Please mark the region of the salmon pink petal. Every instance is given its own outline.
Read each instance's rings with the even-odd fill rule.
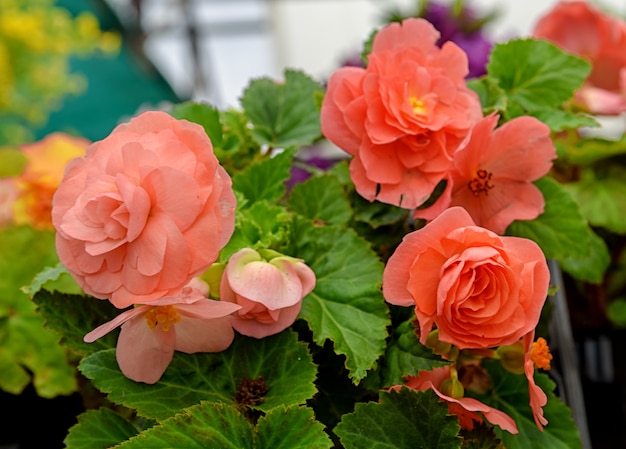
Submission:
[[[527,378],[529,387],[530,405],[532,410],[535,423],[540,430],[543,430],[543,426],[547,425],[548,421],[544,418],[543,408],[547,403],[547,396],[543,390],[535,384],[534,375],[535,370],[533,361],[530,358],[530,352],[534,339],[535,333],[534,329],[523,336],[523,342],[525,350],[524,372]]]
[[[180,308],[181,312],[181,318],[180,322],[176,324],[176,350],[186,353],[207,352],[219,352],[224,350],[229,347],[234,338],[234,332],[230,317],[225,317],[206,319],[191,318],[187,314],[181,311],[185,309]]]
[[[486,420],[493,424],[498,426],[512,434],[518,434],[519,431],[515,422],[509,415],[497,409],[490,407],[483,403],[473,398],[463,398],[457,399],[450,397],[444,395],[435,389],[435,393],[443,399],[449,402],[456,403],[468,411],[479,412],[484,416]]]
[[[99,326],[84,336],[83,340],[87,343],[91,343],[112,331],[126,322],[139,315],[142,315],[146,311],[145,307],[136,307],[120,314],[110,321]]]
[[[284,330],[292,324],[296,319],[301,309],[302,302],[298,302],[297,304],[280,309],[277,317],[273,317],[272,321],[268,323],[264,323],[257,320],[243,318],[236,314],[232,317],[232,324],[233,328],[243,335],[249,336],[255,338],[263,338],[267,336],[276,334]]]
[[[176,330],[163,331],[158,327],[152,329],[147,325],[143,316],[137,316],[122,325],[116,349],[116,358],[121,371],[127,377],[132,380],[149,384],[153,384],[159,381],[173,357],[176,340]]]
[[[423,53],[428,53],[436,43],[440,36],[439,32],[426,20],[420,18],[410,21],[406,21],[402,24],[397,23],[393,23],[377,33],[373,42],[372,49],[372,53],[383,52],[409,46]]]

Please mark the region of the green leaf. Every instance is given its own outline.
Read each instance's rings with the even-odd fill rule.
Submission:
[[[252,164],[242,171],[233,176],[233,189],[243,194],[246,199],[251,203],[258,201],[265,200],[269,202],[277,202],[283,197],[286,191],[285,182],[289,179],[294,150],[286,150],[270,158],[265,159],[260,162]]]
[[[499,87],[504,90],[508,98],[506,115],[510,118],[529,112],[545,109],[559,108],[563,103],[571,98],[573,94],[582,84],[590,72],[590,64],[582,59],[561,50],[556,46],[546,41],[530,39],[516,39],[504,43],[496,44],[491,54],[487,69],[489,77],[497,79]]]
[[[565,187],[575,198],[583,214],[591,225],[604,228],[619,235],[626,234],[626,190],[626,168],[617,165],[613,165],[604,170],[593,171],[589,169],[582,171],[582,178],[579,182],[566,184]]]
[[[138,434],[139,430],[135,425],[123,417],[107,408],[103,408],[96,410],[90,410],[78,416],[78,423],[71,428],[64,442],[67,449],[108,449]]]
[[[589,165],[600,160],[607,159],[613,156],[622,155],[626,154],[626,134],[617,140],[598,138],[587,138],[577,139],[572,142],[555,142],[560,150],[559,159],[563,159],[569,163],[583,165]]]
[[[309,219],[318,223],[336,224],[338,225],[347,224],[352,215],[352,211],[344,190],[339,180],[334,176],[327,174],[325,175],[313,177],[303,183],[295,185],[291,193],[288,201],[288,205],[292,210]]]
[[[549,108],[551,109],[540,109],[532,111],[531,115],[548,125],[553,132],[558,132],[570,129],[576,129],[580,127],[599,127],[600,125],[593,117],[586,115],[560,109]]]
[[[365,376],[366,372],[374,366],[376,360],[383,354],[387,335],[386,327],[389,323],[388,311],[381,292],[382,272],[383,266],[376,254],[365,241],[358,237],[352,230],[334,226],[326,226],[316,227],[306,220],[296,220],[293,232],[294,238],[294,246],[289,255],[303,259],[316,274],[316,288],[304,299],[300,316],[307,321],[313,333],[315,342],[321,346],[329,338],[334,344],[335,353],[346,355],[346,366],[350,372],[350,377],[356,383]]]
[[[45,268],[34,277],[30,285],[25,286],[21,288],[21,291],[31,297],[33,296],[45,286],[51,291],[59,291],[65,293],[76,294],[80,294],[82,291],[73,279],[65,267],[60,263],[58,263],[54,266]]]
[[[221,147],[223,134],[219,111],[211,105],[193,102],[184,102],[173,106],[171,113],[176,119],[184,119],[201,125],[210,139],[213,145],[217,147]]]
[[[78,368],[90,379],[97,388],[106,393],[112,402],[136,409],[141,416],[157,419],[164,419],[178,413],[184,408],[203,401],[222,402],[228,404],[235,404],[240,381],[262,379],[267,388],[267,394],[259,398],[260,403],[249,406],[265,412],[279,405],[299,405],[312,397],[316,391],[314,385],[316,370],[306,345],[298,341],[295,334],[289,330],[279,334],[259,340],[237,335],[232,345],[222,353],[206,354],[185,354],[176,352],[171,363],[159,382],[153,385],[138,383],[126,378],[118,369],[114,350],[102,351],[83,359]],[[159,398],[167,398],[166,402]]]
[[[241,103],[245,113],[250,119],[253,125],[252,134],[261,145],[268,145],[274,148],[284,148],[292,146],[302,146],[312,143],[321,136],[319,112],[316,102],[316,96],[323,92],[323,87],[318,83],[300,71],[286,70],[284,82],[280,83],[269,78],[254,79],[245,90],[241,99]]]
[[[578,430],[571,416],[571,410],[554,394],[555,384],[546,374],[535,374],[535,380],[537,384],[548,396],[548,402],[544,409],[544,417],[548,420],[548,424],[542,432],[535,424],[529,403],[528,382],[525,376],[513,374],[503,369],[498,360],[488,360],[484,362],[495,386],[494,390],[491,394],[479,397],[481,401],[506,413],[514,419],[520,434],[513,435],[496,427],[496,433],[503,441],[506,449],[578,449],[582,447]]]
[[[2,147],[0,150],[0,178],[16,176],[22,173],[28,161],[27,158],[23,152],[11,147]]]
[[[457,418],[448,414],[448,407],[432,391],[418,392],[403,387],[398,391],[381,392],[379,402],[360,403],[356,405],[354,413],[345,415],[335,429],[335,433],[339,436],[343,445],[347,449],[460,449],[462,440],[457,436],[460,429]]]
[[[592,283],[599,284],[604,280],[606,271],[609,267],[611,262],[611,257],[605,241],[594,232],[590,232],[590,247],[588,253],[582,258],[567,258],[560,261],[561,268],[575,278]]]
[[[484,77],[468,80],[467,84],[469,88],[478,94],[482,107],[484,116],[488,115],[493,112],[506,110],[508,99],[503,89],[499,85],[497,79],[485,76]]]
[[[535,183],[542,192],[545,200],[545,210],[537,219],[526,221],[514,221],[507,230],[507,234],[528,238],[535,241],[542,249],[546,257],[561,260],[571,258],[582,258],[587,256],[592,232],[574,200],[556,180],[548,177],[544,177]]]
[[[264,416],[259,419],[255,427],[235,407],[219,403],[202,402],[187,409],[182,413],[165,421],[127,442],[115,447],[121,449],[171,448],[202,449],[329,449],[333,444],[323,430],[323,426],[314,420],[313,412],[309,408],[295,406],[287,407],[281,406],[271,410]]]
[[[65,350],[58,345],[59,336],[48,329],[44,328],[44,321],[35,311],[35,306],[21,289],[24,285],[29,285],[37,273],[46,266],[58,263],[54,243],[54,233],[50,231],[37,231],[29,227],[10,227],[0,230],[0,327],[0,388],[11,393],[19,394],[31,380],[39,396],[51,398],[61,394],[70,394],[76,390],[75,369],[67,362]]]

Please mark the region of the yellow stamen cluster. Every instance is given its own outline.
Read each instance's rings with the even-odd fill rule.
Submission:
[[[173,305],[169,305],[165,306],[152,307],[145,315],[145,319],[149,327],[153,329],[160,324],[163,331],[168,331],[171,327],[173,325],[180,321],[180,317],[176,309]]]

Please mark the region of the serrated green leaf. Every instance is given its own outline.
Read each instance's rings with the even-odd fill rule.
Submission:
[[[293,406],[285,407],[280,406],[271,410],[258,420],[254,449],[328,449],[333,447],[333,443],[324,431],[324,426],[315,420],[314,412],[309,408]]]
[[[551,108],[552,109],[540,109],[532,111],[531,115],[535,117],[550,127],[551,131],[558,132],[570,129],[576,129],[582,127],[599,127],[600,125],[593,117],[564,110]]]
[[[306,345],[298,341],[295,334],[288,330],[277,335],[258,340],[237,335],[233,344],[224,352],[212,354],[184,354],[176,352],[171,363],[159,382],[153,385],[138,383],[126,378],[119,370],[113,350],[101,351],[84,359],[78,367],[84,375],[91,379],[96,387],[107,394],[112,402],[136,409],[141,416],[157,419],[164,419],[179,412],[184,408],[203,401],[221,402],[234,405],[239,382],[245,379],[255,379],[262,377],[269,390],[261,403],[250,407],[264,411],[280,405],[302,404],[315,393],[314,383],[316,370]]]
[[[2,147],[0,150],[0,178],[16,176],[22,173],[28,161],[24,153],[15,148],[9,147]]]
[[[288,205],[292,210],[309,219],[318,223],[323,223],[339,225],[346,224],[350,219],[352,215],[352,211],[344,190],[339,180],[334,176],[327,174],[325,175],[313,177],[303,183],[295,185],[291,193],[288,201]]]
[[[619,235],[626,234],[626,188],[626,168],[615,165],[602,171],[594,172],[590,169],[583,170],[581,181],[574,183],[568,183],[563,186],[568,190],[576,200],[583,214],[591,225],[604,228]]]
[[[220,115],[218,109],[209,104],[193,102],[182,102],[174,106],[171,112],[172,116],[178,119],[184,119],[201,125],[210,139],[213,145],[217,147],[222,147],[222,126],[220,120]]]
[[[560,263],[562,269],[578,280],[586,281],[592,283],[599,284],[603,282],[605,274],[611,262],[611,257],[605,241],[594,232],[590,232],[590,245],[589,250],[585,257],[577,259],[569,258],[561,260]]]
[[[379,402],[358,403],[353,413],[345,415],[335,429],[335,433],[339,436],[343,445],[347,449],[460,449],[462,441],[457,435],[460,429],[457,418],[448,414],[448,407],[432,391],[418,392],[405,388],[396,391],[381,392]]]
[[[507,104],[506,115],[509,119],[524,113],[545,109],[559,108],[563,103],[571,98],[573,94],[582,84],[590,72],[590,64],[582,59],[561,50],[556,46],[546,41],[530,39],[517,39],[502,43],[496,44],[491,53],[490,60],[487,66],[488,76],[497,79],[499,87],[504,90],[508,98]]]
[[[139,432],[135,425],[120,415],[106,408],[95,410],[90,410],[78,416],[78,423],[72,427],[64,441],[66,449],[108,449],[138,434]]]
[[[528,382],[525,376],[513,374],[503,369],[498,360],[488,360],[484,363],[495,385],[493,393],[480,398],[481,401],[506,413],[514,419],[520,432],[515,436],[496,427],[496,433],[503,441],[506,449],[578,449],[582,447],[578,430],[571,416],[571,410],[554,394],[555,384],[546,374],[535,374],[535,380],[537,384],[548,396],[548,404],[543,408],[544,416],[549,422],[542,432],[535,424],[529,403]]]
[[[21,288],[21,291],[31,297],[33,296],[45,286],[47,286],[47,290],[53,291],[59,291],[64,293],[77,294],[81,293],[81,289],[71,277],[66,268],[60,263],[59,263],[54,266],[47,267],[35,275],[31,283]],[[52,284],[53,288],[48,287]]]
[[[498,80],[490,77],[485,76],[477,79],[468,80],[467,85],[471,89],[477,94],[480,100],[484,116],[488,115],[493,112],[506,110],[508,100],[504,90],[498,85]]]
[[[535,241],[542,249],[547,258],[553,258],[559,260],[570,258],[581,258],[586,257],[590,247],[591,231],[577,204],[571,196],[555,179],[544,177],[535,183],[542,192],[545,200],[545,210],[537,219],[526,221],[514,221],[507,230],[507,234],[528,238]]]
[[[301,219],[296,221],[294,232],[294,247],[289,254],[304,260],[316,274],[316,287],[304,300],[300,316],[308,322],[316,342],[321,346],[327,338],[333,342],[335,353],[346,355],[346,366],[350,372],[350,376],[355,383],[364,377],[367,371],[373,367],[376,360],[383,354],[387,335],[386,327],[389,323],[388,311],[381,293],[382,272],[383,266],[376,254],[365,241],[360,238],[351,230],[333,226],[314,227],[310,222]]]
[[[284,83],[280,83],[268,78],[254,79],[245,90],[241,99],[241,103],[245,113],[250,119],[253,125],[252,133],[259,144],[279,148],[307,145],[312,143],[321,136],[319,112],[316,102],[316,96],[324,91],[322,86],[302,72],[293,70],[286,70]]]
[[[286,191],[285,183],[289,178],[291,174],[290,170],[295,150],[290,148],[272,157],[250,165],[245,169],[233,176],[233,189],[243,194],[246,199],[251,203],[258,201],[265,200],[269,202],[277,202],[283,197]]]

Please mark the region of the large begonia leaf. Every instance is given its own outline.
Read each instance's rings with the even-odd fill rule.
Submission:
[[[603,282],[605,274],[611,263],[611,257],[606,242],[594,232],[590,232],[590,245],[588,253],[583,258],[567,258],[560,261],[561,268],[578,280],[582,280],[593,283],[598,284]]]
[[[590,72],[590,64],[582,59],[563,51],[556,46],[546,41],[526,38],[513,40],[503,43],[496,44],[491,53],[489,62],[487,66],[488,76],[497,80],[499,87],[504,90],[507,97],[506,114],[509,119],[519,115],[527,114],[552,108],[558,108],[573,96],[574,92],[580,87]]]
[[[564,184],[567,191],[571,193],[578,203],[583,214],[593,226],[601,227],[620,235],[626,234],[626,168],[615,165],[595,173],[590,169],[584,170],[580,182]]]
[[[320,224],[326,223],[339,225],[346,224],[350,219],[352,215],[352,211],[341,183],[337,177],[329,174],[311,178],[305,182],[294,186],[289,198],[288,204],[291,209],[303,216]]]
[[[97,410],[90,410],[78,416],[78,423],[72,427],[64,441],[67,449],[108,449],[136,435],[140,432],[136,425],[122,416],[107,408],[102,408]]]
[[[316,288],[304,299],[300,316],[307,321],[312,331],[315,342],[321,346],[328,339],[333,341],[335,352],[346,356],[346,365],[354,382],[358,382],[374,364],[384,351],[387,334],[386,326],[390,323],[388,312],[381,291],[383,265],[369,245],[351,230],[336,226],[315,226],[309,221],[301,218],[294,221],[294,242],[290,255],[303,259],[316,274]]]
[[[275,202],[281,199],[284,195],[286,191],[285,183],[289,178],[291,174],[291,168],[294,150],[286,150],[280,153],[256,163],[252,164],[245,169],[233,176],[233,188],[244,195],[245,199],[250,203],[263,200],[270,202]]]
[[[59,336],[43,326],[43,320],[35,311],[35,306],[20,288],[30,284],[35,275],[46,266],[58,263],[54,245],[54,233],[50,231],[37,231],[29,227],[9,227],[0,230],[0,320],[0,388],[10,393],[19,394],[31,381],[40,396],[50,398],[62,394],[68,394],[76,390],[75,370],[67,361],[64,349],[58,345]]]
[[[572,418],[571,410],[554,394],[555,384],[546,374],[535,373],[535,381],[548,396],[548,403],[543,409],[545,418],[549,421],[542,432],[535,424],[529,403],[528,382],[523,374],[513,374],[503,369],[500,363],[494,360],[487,360],[485,364],[493,381],[494,389],[491,394],[478,398],[483,402],[506,413],[514,419],[520,432],[515,436],[496,427],[496,434],[503,440],[504,446],[508,449],[577,449],[582,447],[579,432]]]
[[[448,414],[448,408],[433,391],[418,392],[405,388],[395,391],[381,392],[379,402],[358,403],[353,413],[345,415],[334,431],[338,436],[346,449],[457,449],[461,447],[462,440],[458,435],[460,428],[456,417]]]
[[[568,258],[579,258],[586,257],[589,250],[592,231],[580,211],[576,202],[558,182],[551,178],[545,177],[535,183],[542,192],[545,200],[545,208],[543,213],[535,220],[517,221],[513,222],[507,230],[507,234],[533,239],[542,249],[546,257],[560,260]]]
[[[242,95],[241,101],[245,114],[249,117],[252,123],[252,134],[260,144],[276,148],[283,148],[310,144],[321,136],[319,112],[316,97],[323,95],[323,89],[321,85],[302,72],[294,70],[286,70],[284,83],[268,78],[253,79]]]
[[[285,331],[277,335],[258,340],[238,335],[232,345],[223,352],[211,354],[206,353],[186,354],[176,352],[171,363],[158,383],[151,385],[135,382],[125,377],[118,368],[114,350],[100,351],[84,359],[78,366],[82,373],[92,381],[96,388],[106,393],[111,401],[137,410],[141,416],[157,419],[165,419],[179,412],[184,408],[204,401],[221,402],[235,406],[237,393],[250,381],[263,387],[267,392],[258,398],[258,404],[247,404],[252,408],[265,411],[280,405],[300,405],[313,396],[316,390],[313,383],[316,375],[316,367],[313,363],[305,343],[299,342],[292,331]]]

